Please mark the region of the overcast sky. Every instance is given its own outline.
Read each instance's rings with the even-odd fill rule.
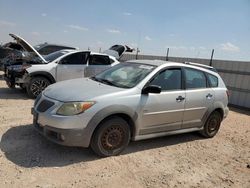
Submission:
[[[245,60],[250,61],[250,0],[90,0],[59,0],[61,1],[51,0],[34,1],[28,0],[0,0],[0,43],[4,43],[12,40],[7,33],[13,33],[18,34],[34,45],[39,43],[46,42],[64,44],[75,46],[85,50],[89,47],[93,50],[105,49],[114,44],[120,43],[139,48],[143,54],[165,55],[167,47],[170,47],[170,56],[194,57],[203,58],[210,58],[211,50],[215,49],[214,57],[217,59],[240,60]]]

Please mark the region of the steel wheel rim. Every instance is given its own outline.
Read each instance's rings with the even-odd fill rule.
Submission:
[[[213,118],[209,121],[208,128],[208,132],[211,134],[215,133],[217,130],[219,125],[219,121],[215,118]]]
[[[101,144],[104,149],[109,151],[120,148],[122,146],[125,136],[124,130],[119,126],[112,126],[108,128],[103,132],[103,133],[101,137]]]
[[[31,86],[31,92],[36,96],[38,96],[49,84],[47,81],[43,80],[38,80],[34,82],[33,82]]]

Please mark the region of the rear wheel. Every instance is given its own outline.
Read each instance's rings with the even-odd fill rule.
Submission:
[[[204,124],[204,129],[200,132],[203,136],[207,138],[211,138],[215,136],[219,130],[220,126],[222,120],[221,115],[219,112],[216,111],[212,113],[208,118],[205,125]]]
[[[117,155],[121,153],[127,146],[130,140],[130,129],[128,124],[124,119],[117,117],[113,117],[115,118],[109,119],[101,123],[96,131],[95,131],[91,141],[91,147],[94,152],[100,156],[105,157]]]
[[[32,79],[31,77],[30,83],[27,85],[26,90],[29,96],[29,97],[34,98],[36,98],[45,88],[51,84],[49,80],[47,78],[43,77],[33,77]]]

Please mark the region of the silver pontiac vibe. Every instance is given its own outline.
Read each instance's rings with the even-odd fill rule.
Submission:
[[[208,138],[215,136],[219,129],[221,122],[228,114],[228,98],[227,89],[220,76],[212,67],[204,66],[200,64],[180,63],[152,60],[135,60],[119,64],[93,77],[89,78],[76,79],[59,82],[48,87],[38,96],[32,109],[34,125],[37,130],[48,139],[59,144],[71,146],[91,147],[95,153],[101,156],[108,156],[117,155],[123,151],[132,139],[134,141],[168,135],[194,131],[198,131],[204,136]]]

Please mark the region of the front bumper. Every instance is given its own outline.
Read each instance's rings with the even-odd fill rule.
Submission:
[[[32,108],[33,120],[33,125],[38,132],[46,138],[51,141],[58,144],[66,146],[89,147],[89,139],[85,139],[89,137],[89,136],[86,131],[83,130],[85,129],[78,129],[74,128],[70,129],[63,129],[52,127],[48,125],[43,125],[39,123],[38,122],[38,118],[39,114]]]

